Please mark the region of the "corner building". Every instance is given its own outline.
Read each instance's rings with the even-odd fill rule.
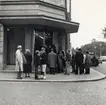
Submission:
[[[70,46],[70,37],[69,33],[74,33],[78,31],[79,23],[73,22],[68,18],[70,17],[68,12],[67,11],[67,0],[0,0],[0,69],[6,69],[8,66],[16,64],[15,63],[15,52],[18,44],[23,46],[23,51],[26,49],[30,49],[33,55],[35,49],[40,49],[41,44],[42,45],[46,45],[48,46],[53,44],[56,46],[56,50],[59,51],[59,49],[63,49],[65,52]]]

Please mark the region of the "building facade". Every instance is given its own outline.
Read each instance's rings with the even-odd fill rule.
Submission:
[[[70,48],[70,33],[74,33],[78,31],[79,23],[73,22],[71,21],[71,17],[69,16],[70,12],[69,14],[70,11],[67,11],[67,5],[70,0],[0,0],[0,69],[4,69],[9,65],[14,65],[15,63],[15,52],[18,44],[23,46],[23,51],[26,49],[30,49],[33,56],[34,50],[39,49],[41,45],[48,45],[46,46],[52,45],[52,44],[56,46],[56,50],[59,51],[59,49],[61,49],[65,51]]]

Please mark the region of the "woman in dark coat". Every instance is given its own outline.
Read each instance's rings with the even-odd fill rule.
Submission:
[[[59,69],[59,72],[62,73],[64,72],[65,64],[65,56],[63,55],[65,55],[63,51],[60,50],[58,56]]]
[[[32,54],[31,54],[29,49],[26,49],[24,56],[25,56],[26,60],[26,64],[24,64],[24,69],[25,77],[30,77],[30,73],[32,72],[32,65],[31,67],[32,59]]]

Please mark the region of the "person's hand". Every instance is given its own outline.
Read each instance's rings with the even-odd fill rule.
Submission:
[[[40,68],[40,65],[38,65],[38,68]]]

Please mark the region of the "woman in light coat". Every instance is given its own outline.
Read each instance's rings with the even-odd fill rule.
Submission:
[[[90,74],[90,68],[91,62],[91,58],[88,51],[86,52],[85,65],[85,70],[86,70],[85,74]]]
[[[17,79],[22,79],[21,75],[23,71],[23,56],[24,56],[22,52],[22,46],[20,44],[17,48],[16,55],[16,71],[18,71]]]

